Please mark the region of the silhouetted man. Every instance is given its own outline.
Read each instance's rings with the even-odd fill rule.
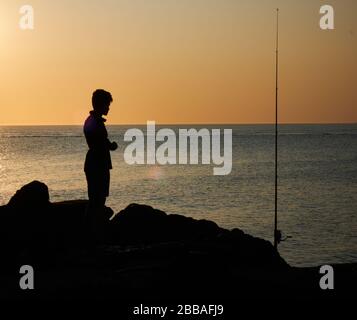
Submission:
[[[86,156],[84,168],[86,176],[88,188],[89,205],[87,211],[87,218],[92,228],[96,231],[100,229],[104,220],[103,211],[106,199],[109,194],[110,176],[110,169],[112,169],[110,150],[116,150],[117,146],[116,142],[109,142],[108,135],[104,122],[106,121],[102,116],[108,114],[110,105],[113,100],[110,93],[101,89],[97,89],[92,96],[92,103],[93,109],[90,113],[84,124],[84,133],[89,149]]]

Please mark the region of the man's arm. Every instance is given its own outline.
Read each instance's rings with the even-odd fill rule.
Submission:
[[[107,139],[108,145],[109,150],[113,151],[117,149],[118,147],[117,143],[115,141],[111,142],[110,143],[109,139]]]

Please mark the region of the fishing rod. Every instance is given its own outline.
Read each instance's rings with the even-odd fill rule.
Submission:
[[[274,225],[274,247],[277,251],[278,245],[281,241],[282,235],[280,230],[278,230],[278,215],[277,208],[278,202],[277,198],[278,194],[278,78],[279,56],[279,7],[276,10],[276,57],[275,90],[275,190]]]

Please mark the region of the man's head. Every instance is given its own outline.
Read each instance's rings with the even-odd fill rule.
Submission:
[[[108,92],[102,89],[98,89],[93,92],[92,99],[92,103],[93,109],[97,112],[102,115],[107,115],[109,110],[109,106],[113,100],[111,95],[110,92]]]

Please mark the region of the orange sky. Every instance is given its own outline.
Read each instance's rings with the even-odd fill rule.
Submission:
[[[0,106],[1,110],[0,125],[31,124],[81,124],[89,111],[91,94],[94,89],[103,88],[111,91],[114,99],[108,119],[109,124],[145,123],[148,119],[161,123],[268,123],[274,121],[275,8],[279,5],[281,12],[280,56],[281,60],[280,83],[280,121],[286,123],[326,123],[357,122],[357,0],[327,1],[335,10],[335,31],[324,31],[319,28],[320,8],[326,1],[310,0],[179,0],[97,0],[27,1],[35,10],[35,30],[25,31],[18,29],[19,9],[25,2],[14,0],[2,0],[0,4]]]

